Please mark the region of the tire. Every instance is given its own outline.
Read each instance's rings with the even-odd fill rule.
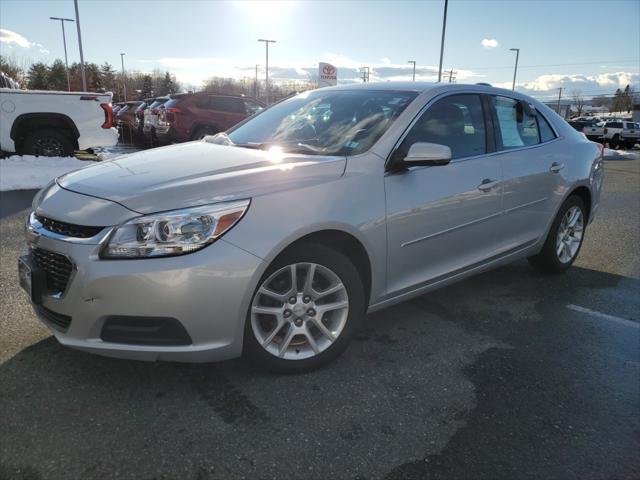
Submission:
[[[584,240],[584,236],[588,220],[585,205],[582,199],[576,195],[571,195],[564,203],[560,209],[551,227],[544,245],[540,253],[528,259],[532,266],[545,273],[563,273],[571,266],[579,254]],[[576,221],[575,225],[566,230],[566,222],[575,210],[579,211],[580,216]],[[559,254],[561,243],[566,245]],[[561,234],[566,241],[560,239]]]
[[[618,133],[617,135],[616,133],[610,141],[609,144],[611,149],[618,150],[620,147],[620,141]]]
[[[193,140],[200,140],[209,135],[213,135],[219,132],[219,129],[209,126],[205,126],[207,127],[201,127],[197,129],[194,133],[191,138]]]
[[[73,155],[74,150],[72,141],[60,131],[49,129],[42,129],[28,133],[23,143],[21,153],[29,155],[53,157],[68,157]]]
[[[327,364],[344,352],[362,321],[365,311],[365,299],[363,282],[356,268],[348,258],[340,252],[319,244],[307,243],[295,246],[281,254],[269,267],[258,284],[246,317],[244,336],[244,354],[259,366],[278,373],[297,373],[314,370]],[[291,273],[294,264],[296,275],[295,304],[291,303],[292,290]],[[309,271],[313,271],[313,288],[306,289]],[[265,308],[272,308],[279,313],[263,313]],[[330,305],[336,307],[323,312],[324,308]],[[271,293],[264,295],[265,287]],[[305,298],[308,292],[313,297]],[[318,322],[325,328],[318,328]],[[274,293],[281,298],[273,298]],[[325,293],[336,289],[334,293]],[[313,339],[313,346],[309,338]]]

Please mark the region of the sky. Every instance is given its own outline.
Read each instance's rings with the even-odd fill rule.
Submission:
[[[338,83],[360,82],[359,67],[369,66],[371,81],[411,80],[413,66],[407,62],[415,59],[417,80],[437,81],[444,1],[298,1],[78,0],[85,62],[110,63],[120,69],[120,52],[125,52],[125,69],[147,72],[157,68],[172,71],[186,88],[197,89],[211,76],[254,77],[256,64],[260,64],[259,76],[264,78],[265,46],[257,38],[276,39],[270,46],[270,77],[280,80],[314,78],[319,62],[326,61],[338,67]],[[486,82],[496,86],[511,88],[516,54],[509,48],[520,48],[516,89],[544,100],[557,96],[557,87],[563,87],[565,92],[579,91],[587,98],[597,94],[609,94],[629,84],[640,92],[640,0],[513,0],[509,1],[449,0],[443,66],[446,71],[453,70],[456,83]],[[50,16],[75,18],[73,0],[1,0],[0,5],[0,53],[25,63],[64,59],[60,22],[49,20]],[[77,34],[74,23],[66,23],[69,62],[79,61]]]

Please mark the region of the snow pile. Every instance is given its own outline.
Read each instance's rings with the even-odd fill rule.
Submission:
[[[39,157],[26,155],[24,156],[12,156],[4,159],[0,159],[0,191],[38,189],[43,187],[53,179],[65,173],[95,164],[91,161],[82,161],[72,157]]]
[[[640,158],[640,151],[636,150],[632,151],[618,150],[613,150],[605,147],[604,152],[604,160],[611,159],[626,159],[631,160],[635,159]]]

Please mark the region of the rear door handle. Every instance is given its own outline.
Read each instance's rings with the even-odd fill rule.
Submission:
[[[498,181],[487,178],[483,180],[481,184],[477,187],[480,190],[484,192],[488,192],[498,185],[499,183]]]
[[[557,173],[561,171],[564,167],[565,165],[562,163],[560,163],[554,162],[549,169],[549,171],[553,173]]]

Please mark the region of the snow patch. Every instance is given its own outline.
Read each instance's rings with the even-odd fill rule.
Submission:
[[[38,189],[42,188],[53,179],[63,174],[95,164],[93,161],[82,161],[72,157],[39,157],[26,155],[22,156],[15,155],[4,159],[0,159],[0,191]]]

